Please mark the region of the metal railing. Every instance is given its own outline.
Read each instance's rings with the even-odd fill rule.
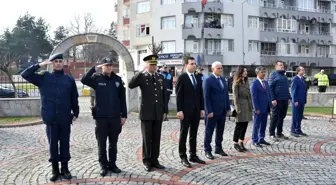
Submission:
[[[40,95],[40,93],[38,87],[28,82],[18,75],[14,75],[12,78],[12,80],[17,90],[17,94],[19,98],[34,97],[39,97]],[[7,76],[0,76],[0,97],[3,98],[14,98],[14,88],[11,82]]]
[[[297,6],[292,6],[281,4],[265,3],[261,3],[260,7],[270,8],[287,9],[285,10],[300,11],[312,12],[327,13],[333,13],[333,11],[327,9],[323,9],[319,8],[321,9],[305,8],[301,8]]]
[[[329,32],[316,31],[312,31],[308,33],[302,30],[301,31],[291,30],[284,30],[273,28],[260,28],[260,31],[263,32],[274,32],[287,33],[291,33],[303,35],[308,35],[325,36],[330,36],[333,35]]]

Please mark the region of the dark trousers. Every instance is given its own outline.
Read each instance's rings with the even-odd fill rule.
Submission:
[[[266,128],[267,123],[268,113],[261,113],[258,115],[254,113],[254,121],[252,131],[252,143],[261,143],[259,142],[264,141]]]
[[[233,140],[234,142],[238,142],[238,140],[244,140],[245,138],[246,131],[248,126],[248,122],[236,122],[236,125],[234,131]]]
[[[292,121],[291,132],[293,133],[300,134],[302,133],[301,126],[301,122],[303,118],[304,106],[304,104],[299,104],[298,107],[294,107],[296,106],[292,103]]]
[[[141,120],[141,130],[143,139],[142,152],[143,163],[146,165],[149,165],[157,163],[160,151],[161,129],[162,131],[162,120]]]
[[[46,131],[49,144],[49,149],[50,157],[49,162],[55,163],[60,161],[61,163],[65,163],[69,161],[71,157],[70,154],[70,139],[71,127],[71,123],[61,123],[53,122],[55,123],[50,123],[46,124]]]
[[[101,119],[97,118],[96,121],[95,133],[98,145],[98,158],[99,162],[102,167],[106,167],[108,164],[115,165],[116,160],[117,156],[117,144],[119,135],[121,132],[122,128],[120,119]],[[107,137],[109,141],[108,153],[109,161],[107,161],[107,154],[106,149]]]
[[[195,109],[194,108],[193,114],[188,115],[184,115],[184,119],[180,121],[180,130],[179,149],[179,154],[181,158],[185,158],[187,157],[186,152],[186,142],[189,129],[190,129],[189,136],[189,149],[190,157],[195,156],[196,156],[197,136],[199,126],[200,116],[200,112]]]
[[[327,86],[318,86],[318,92],[326,92],[326,90]]]
[[[282,135],[284,118],[285,118],[287,113],[288,107],[288,100],[281,100],[277,101],[277,106],[273,106],[272,109],[272,114],[271,119],[270,126],[269,130],[270,136],[275,136],[275,130],[276,128],[277,130],[277,134],[278,136]]]
[[[213,133],[215,128],[216,128],[215,145],[215,151],[220,151],[222,150],[222,146],[223,136],[225,125],[225,121],[226,115],[214,115],[214,117],[212,118],[206,118],[205,125],[205,130],[204,147],[204,151],[206,152],[210,152],[212,151],[211,144]]]

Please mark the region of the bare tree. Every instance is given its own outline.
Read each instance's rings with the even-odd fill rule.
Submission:
[[[152,41],[151,45],[148,46],[148,48],[152,53],[154,55],[158,55],[162,50],[163,52],[164,47],[160,44],[156,44],[154,41],[154,37],[152,35]]]
[[[262,55],[261,58],[261,65],[263,65],[265,67],[266,71],[267,74],[270,75],[271,69],[273,65],[274,67],[274,64],[276,60],[276,56],[272,55]]]
[[[3,47],[0,46],[0,71],[4,72],[8,78],[9,82],[10,82],[14,90],[16,99],[18,97],[16,88],[15,83],[12,76],[14,74],[13,72],[12,65],[16,63],[19,59],[20,61],[21,56],[12,52],[7,48]]]

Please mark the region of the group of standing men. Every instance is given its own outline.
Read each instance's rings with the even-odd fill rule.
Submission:
[[[216,127],[215,153],[223,156],[227,156],[222,147],[223,136],[226,115],[230,112],[230,107],[228,87],[226,82],[222,76],[222,63],[214,62],[212,66],[213,74],[204,79],[199,75],[195,75],[196,63],[194,58],[190,57],[185,62],[186,71],[177,80],[176,88],[177,102],[177,116],[180,120],[180,130],[179,153],[182,164],[187,167],[191,167],[190,162],[205,164],[196,154],[197,136],[200,118],[204,118],[206,123],[204,142],[205,155],[208,159],[213,159],[211,144],[212,136]],[[51,55],[48,61],[33,65],[21,73],[22,77],[28,81],[39,87],[42,102],[41,115],[46,126],[46,130],[49,143],[50,162],[52,163],[52,170],[51,181],[56,181],[61,174],[66,180],[72,177],[67,165],[70,158],[69,144],[70,140],[71,125],[79,116],[78,93],[75,81],[72,77],[64,73],[63,66],[63,54]],[[113,61],[107,58],[100,65],[92,67],[81,79],[82,83],[92,88],[95,92],[95,104],[92,108],[92,114],[96,124],[95,133],[98,146],[98,160],[101,168],[100,172],[101,176],[105,176],[109,170],[117,174],[122,171],[116,166],[117,152],[117,141],[127,118],[126,95],[124,84],[120,77],[113,72]],[[158,161],[159,156],[162,124],[168,113],[167,87],[164,75],[156,73],[158,55],[149,55],[142,60],[147,63],[146,68],[133,76],[128,85],[131,89],[139,87],[141,91],[141,106],[140,110],[141,130],[143,142],[142,151],[143,164],[146,171],[151,171],[153,167],[160,169],[166,168]],[[287,138],[282,134],[283,119],[287,110],[289,98],[282,95],[286,84],[282,79],[281,72],[283,62],[278,61],[277,65],[278,75],[272,75],[270,84],[272,103],[272,119],[270,129],[270,135],[274,138],[274,131],[277,127],[277,137]],[[293,119],[292,134],[295,136],[304,135],[300,128],[303,110],[306,99],[301,99],[307,91],[301,91],[304,83],[300,78],[304,72],[303,67],[299,67],[299,75],[293,82],[292,86]],[[49,64],[53,64],[53,72],[36,72],[39,68]],[[188,161],[186,153],[186,143],[188,131],[190,148]],[[109,139],[108,156],[106,150],[106,144]],[[255,120],[255,124],[264,124],[264,118],[262,123]],[[61,173],[59,169],[59,162],[61,162]],[[101,73],[95,73],[100,69]]]

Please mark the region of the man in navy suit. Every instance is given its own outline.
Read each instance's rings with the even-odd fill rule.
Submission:
[[[292,80],[291,90],[292,100],[292,118],[291,135],[295,137],[303,136],[307,136],[306,134],[302,132],[301,127],[301,122],[303,118],[304,107],[306,103],[306,94],[307,94],[305,81],[303,77],[305,70],[302,66],[299,66],[296,71],[297,71],[297,76],[295,76]]]
[[[213,132],[216,127],[216,134],[215,145],[216,143],[215,153],[223,156],[227,156],[227,155],[222,148],[223,134],[225,126],[225,120],[227,112],[230,111],[229,97],[228,90],[225,79],[221,77],[222,71],[222,64],[217,61],[212,64],[212,68],[213,74],[209,76],[204,80],[203,85],[204,104],[205,108],[206,118],[204,145],[205,154],[208,159],[215,159],[211,152],[212,151],[211,147],[211,143]]]
[[[265,138],[265,133],[267,122],[268,113],[270,112],[271,104],[271,100],[269,88],[267,81],[264,80],[265,74],[265,69],[262,67],[257,67],[255,71],[257,75],[257,79],[253,82],[250,89],[252,97],[252,101],[254,109],[254,120],[252,132],[252,144],[257,147],[262,147],[262,145],[260,144],[270,145],[270,143],[266,142],[264,138]]]

